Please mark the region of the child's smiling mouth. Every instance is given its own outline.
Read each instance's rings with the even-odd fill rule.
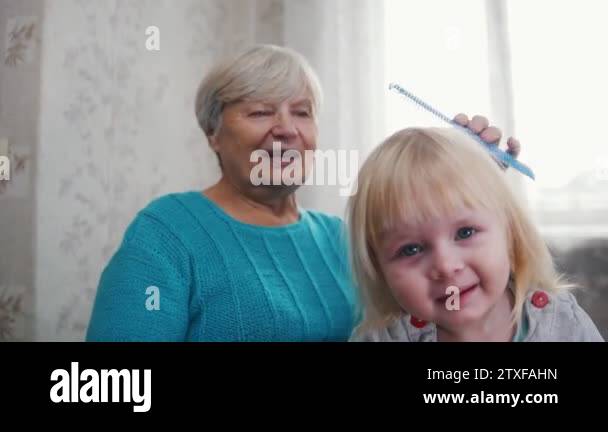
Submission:
[[[442,296],[435,300],[438,302],[443,303],[451,297],[457,294],[462,301],[463,296],[467,295],[474,291],[479,285],[479,282],[476,283],[468,285],[462,290],[457,287],[459,286],[453,285],[449,286],[446,290],[450,288],[454,288],[457,290],[450,290],[450,293]]]

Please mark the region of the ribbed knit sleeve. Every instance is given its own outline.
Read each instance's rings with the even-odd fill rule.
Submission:
[[[177,238],[163,225],[145,213],[140,213],[127,230],[123,242],[106,267],[101,276],[94,308],[87,335],[88,341],[179,341],[185,339],[189,324],[188,317],[197,309],[197,302],[192,300],[188,254]]]

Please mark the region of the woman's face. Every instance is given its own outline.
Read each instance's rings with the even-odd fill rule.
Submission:
[[[493,214],[484,210],[464,210],[413,226],[403,225],[386,235],[378,254],[382,271],[394,297],[402,307],[417,318],[434,323],[447,330],[457,331],[470,326],[476,327],[492,317],[495,307],[508,293],[506,289],[510,271],[507,234],[504,224]],[[454,310],[455,290],[459,299],[459,308]]]
[[[251,179],[252,170],[262,162],[251,154],[261,149],[270,155],[269,166],[275,168],[272,174],[273,178],[281,179],[281,174],[289,164],[273,159],[273,143],[280,143],[281,154],[288,150],[295,150],[303,160],[306,150],[315,150],[318,131],[313,112],[312,100],[305,92],[281,102],[243,101],[226,106],[223,111],[221,126],[216,135],[210,138],[211,147],[218,152],[222,162],[223,175],[239,187],[253,187]],[[295,154],[290,151],[286,157]],[[301,174],[305,172],[301,164]]]

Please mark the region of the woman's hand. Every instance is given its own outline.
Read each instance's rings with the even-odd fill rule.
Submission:
[[[502,136],[501,130],[493,126],[489,126],[489,122],[487,118],[482,116],[476,115],[470,120],[466,114],[460,113],[454,117],[454,120],[461,125],[467,127],[485,141],[494,145],[498,145]],[[513,137],[509,137],[507,141],[507,152],[516,159],[520,153],[521,147],[519,141]]]

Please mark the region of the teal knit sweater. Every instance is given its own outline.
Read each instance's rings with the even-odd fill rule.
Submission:
[[[355,293],[348,268],[344,227],[339,218],[301,209],[299,222],[281,227],[264,227],[245,224],[234,219],[199,192],[187,192],[164,196],[152,202],[138,214],[127,230],[121,245],[102,273],[87,335],[90,341],[346,341],[356,323],[355,314],[356,304]]]

